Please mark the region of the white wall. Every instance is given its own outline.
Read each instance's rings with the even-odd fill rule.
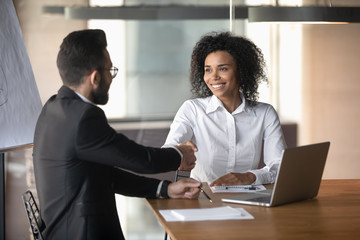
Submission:
[[[49,97],[56,93],[62,84],[56,65],[56,59],[60,44],[65,36],[69,33],[73,31],[87,28],[87,22],[80,20],[64,20],[64,16],[59,15],[51,16],[42,13],[42,5],[66,5],[60,0],[39,0],[35,1],[21,0],[13,0],[18,16],[27,50],[39,91],[42,103],[44,104]],[[87,4],[87,0],[73,0],[70,4]]]
[[[300,126],[300,143],[305,143],[331,140],[330,151],[324,174],[324,178],[360,178],[360,148],[359,144],[360,128],[359,124],[360,110],[360,24],[348,24],[346,25],[304,25],[303,28],[303,76],[303,90],[302,94],[303,98],[303,119]]]

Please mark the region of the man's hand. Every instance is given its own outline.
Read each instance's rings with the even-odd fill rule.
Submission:
[[[256,179],[256,177],[253,173],[249,172],[245,173],[229,173],[219,178],[210,184],[210,188],[212,186],[219,186],[238,185],[249,185],[253,183]]]
[[[181,198],[196,199],[199,197],[200,191],[199,187],[201,186],[201,183],[191,178],[183,178],[176,182],[170,183],[168,186],[168,196],[171,198]]]
[[[176,146],[175,147],[179,149],[183,155],[183,158],[180,165],[178,169],[181,170],[186,170],[188,171],[194,168],[195,166],[196,156],[195,158],[194,152],[197,152],[197,147],[193,142],[189,141]]]

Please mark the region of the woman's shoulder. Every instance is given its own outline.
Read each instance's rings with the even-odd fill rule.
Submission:
[[[184,105],[189,107],[200,108],[207,108],[205,107],[209,104],[211,97],[206,97],[204,98],[195,98],[186,100],[183,104]]]
[[[273,106],[271,104],[263,102],[255,102],[254,106],[258,108],[273,108]]]
[[[276,110],[275,109],[271,104],[263,102],[256,102],[250,105],[249,103],[249,107],[255,111],[256,112],[260,112],[267,113],[271,112],[272,113],[276,113]]]
[[[207,98],[192,98],[194,99],[189,99],[183,102],[177,113],[177,115],[182,116],[186,116],[190,117],[191,116],[195,117],[198,116],[198,115],[206,112],[206,107],[207,109],[208,102]]]

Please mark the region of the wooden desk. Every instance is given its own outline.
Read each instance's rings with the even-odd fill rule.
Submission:
[[[223,203],[220,198],[228,194],[213,194],[206,184],[204,189],[214,201],[211,203],[201,194],[198,200],[170,199],[146,199],[147,203],[153,211],[159,221],[170,236],[172,240],[181,240],[202,239],[206,240],[251,239],[293,239],[320,239],[333,240],[355,239],[359,237],[360,233],[360,179],[354,180],[323,180],[317,198],[304,201],[271,208],[265,207]],[[166,222],[158,210],[168,209],[203,208],[225,206],[227,205],[234,207],[242,207],[255,217],[253,220],[202,221],[187,222]]]

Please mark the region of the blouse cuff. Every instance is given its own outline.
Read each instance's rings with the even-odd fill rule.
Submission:
[[[261,182],[263,182],[260,175],[259,171],[254,170],[250,171],[248,171],[252,173],[256,176],[256,180],[252,183],[250,184],[253,185],[259,185],[264,184]]]

